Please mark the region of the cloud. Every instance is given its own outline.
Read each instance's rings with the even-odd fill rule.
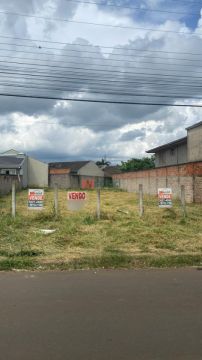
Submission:
[[[0,24],[1,34],[29,39],[34,41],[1,38],[0,53],[0,92],[12,92],[18,94],[32,94],[56,97],[72,97],[86,99],[151,103],[154,102],[159,105],[149,106],[68,102],[46,100],[0,97],[0,131],[4,135],[0,147],[2,151],[12,147],[28,152],[39,158],[47,160],[100,158],[106,154],[111,158],[118,160],[125,157],[143,156],[146,150],[185,135],[185,127],[201,119],[201,109],[161,107],[162,103],[193,103],[200,102],[202,73],[200,56],[190,54],[202,53],[201,20],[187,16],[148,12],[139,13],[127,9],[81,4],[59,0],[47,0],[42,3],[38,0],[27,1],[23,0],[10,2],[3,0],[0,7],[4,10],[50,17],[58,17],[74,20],[126,26],[125,29],[86,25],[63,22],[54,22],[15,16],[4,15]],[[164,10],[171,8],[172,1],[145,0],[137,2],[137,6],[160,8]],[[175,4],[175,11],[188,12],[190,5]],[[146,31],[141,28],[164,30],[162,31]],[[183,32],[197,36],[180,35],[176,32]],[[128,1],[128,5],[134,7],[134,1]],[[42,39],[48,42],[40,42],[35,39]],[[164,93],[171,97],[161,97]]]
[[[143,139],[145,135],[145,131],[141,130],[137,130],[139,129],[131,131],[130,131],[123,134],[119,139],[119,141],[132,141],[138,138],[139,140]]]

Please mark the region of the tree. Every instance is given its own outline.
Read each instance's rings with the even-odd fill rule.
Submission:
[[[101,161],[97,161],[96,164],[98,166],[109,166],[111,164],[109,160],[108,162],[105,158],[102,158]]]
[[[122,171],[129,171],[140,170],[151,169],[155,167],[155,157],[154,155],[151,157],[145,157],[141,159],[135,158],[130,159],[125,162],[122,161],[121,168]]]

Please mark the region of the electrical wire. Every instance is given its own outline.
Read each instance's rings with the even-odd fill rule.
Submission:
[[[139,57],[140,58],[158,59],[162,59],[167,60],[168,58],[159,56],[151,56],[132,54],[126,54],[124,53],[120,54],[109,52],[100,52],[84,50],[74,49],[57,48],[49,47],[44,47],[43,45],[43,49],[50,50],[66,52],[74,52],[84,54],[93,54],[102,56],[104,61],[105,60],[118,61],[123,61],[123,59],[119,60],[115,60],[112,58],[108,59],[108,58],[103,57],[103,55],[108,55],[111,57],[115,56],[126,57],[130,57],[130,58],[135,55]],[[0,41],[0,45],[3,45],[17,47],[24,47],[33,48],[38,50],[38,53],[34,52],[30,52],[23,50],[24,51],[13,49],[1,48],[0,50],[3,51],[14,51],[21,52],[29,54],[36,54],[52,56],[53,54],[53,53],[41,51],[42,47],[34,45],[6,43],[1,43]],[[170,60],[184,61],[197,62],[201,63],[201,59],[191,59],[183,58],[169,57],[169,59]],[[63,57],[69,57],[69,55],[65,54],[59,54],[55,53],[54,52],[54,56]],[[130,49],[126,49],[126,50],[122,49],[125,51],[131,51]],[[97,59],[92,56],[91,59]]]
[[[192,32],[192,33],[184,31],[164,30],[156,29],[152,28],[148,28],[129,26],[116,25],[99,23],[98,23],[77,20],[73,20],[58,18],[53,18],[33,15],[20,13],[7,11],[0,11],[0,15],[7,15],[25,17],[50,21],[55,21],[79,24],[104,27],[114,28],[135,30],[139,30],[153,32],[171,33],[189,36],[194,36],[198,37],[198,35],[202,34],[202,32],[198,32],[198,34]]]
[[[162,103],[148,102],[128,101],[119,101],[103,99],[86,99],[67,97],[62,97],[56,96],[58,97],[48,96],[34,95],[20,94],[10,93],[0,92],[0,96],[7,97],[27,98],[32,99],[52,100],[65,101],[79,102],[88,103],[99,103],[108,104],[129,105],[136,105],[147,106],[178,107],[183,107],[198,108],[202,108],[202,104],[178,104]]]
[[[0,38],[12,39],[13,40],[27,41],[31,42],[46,43],[62,45],[78,46],[85,47],[97,47],[101,48],[117,50],[121,50],[125,49],[125,45],[124,47],[120,47],[114,46],[115,47],[100,45],[85,44],[77,43],[73,43],[57,41],[44,40],[40,39],[24,38],[20,37],[16,37],[5,35],[0,35]],[[142,49],[132,48],[128,49],[130,50],[144,52],[150,52],[172,54],[181,54],[185,55],[202,56],[202,53],[183,52],[171,51],[167,51],[159,49],[157,50]]]
[[[99,3],[97,2],[88,1],[70,0],[65,0],[65,1],[73,3],[83,4],[100,6],[107,7],[119,8],[124,9],[128,9],[135,10],[143,12],[152,12],[173,14],[191,15],[201,15],[198,13],[185,12],[177,11],[173,11],[157,9],[147,8],[139,7],[127,6],[120,4]]]
[[[198,76],[197,77],[188,75],[184,76],[175,74],[155,73],[145,73],[140,71],[136,72],[131,72],[125,71],[125,69],[121,69],[122,71],[115,70],[99,69],[95,68],[97,69],[92,69],[95,71],[99,73],[100,72],[110,73],[110,74],[114,73],[118,73],[124,75],[126,74],[131,75],[139,75],[152,76],[169,77],[174,79],[174,80],[183,78],[184,79],[190,78],[196,81],[200,79],[202,79],[202,77]],[[43,64],[37,64],[37,65],[40,69],[40,67],[50,69],[61,69],[65,70],[65,69],[84,70],[88,70],[89,72],[89,68],[75,67],[68,66],[66,67],[60,66],[59,68],[57,65]],[[10,62],[6,62],[6,64],[11,64],[27,66],[36,66],[36,63],[29,63],[13,61],[8,61]],[[141,70],[141,68],[139,67],[128,67],[127,69],[137,69]],[[109,68],[117,68],[121,68],[117,66],[109,66]],[[5,61],[0,60],[0,63],[5,63]],[[145,67],[142,69],[147,70]],[[100,67],[103,64],[99,64]],[[149,71],[152,68],[148,68]],[[92,64],[88,64],[91,65],[92,67]]]

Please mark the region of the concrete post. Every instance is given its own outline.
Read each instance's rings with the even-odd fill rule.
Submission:
[[[141,184],[139,184],[139,213],[141,217],[142,217],[144,213],[143,198],[143,185]]]
[[[57,217],[58,213],[58,184],[55,184],[54,187],[54,208],[55,214]]]
[[[12,217],[15,218],[16,214],[16,186],[15,181],[12,181]]]
[[[100,189],[97,189],[97,218],[99,221],[101,212],[100,209],[100,203],[101,205],[100,198]]]

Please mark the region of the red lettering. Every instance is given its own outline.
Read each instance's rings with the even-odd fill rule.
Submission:
[[[84,192],[69,192],[68,195],[68,200],[85,200],[86,198],[86,193]]]

